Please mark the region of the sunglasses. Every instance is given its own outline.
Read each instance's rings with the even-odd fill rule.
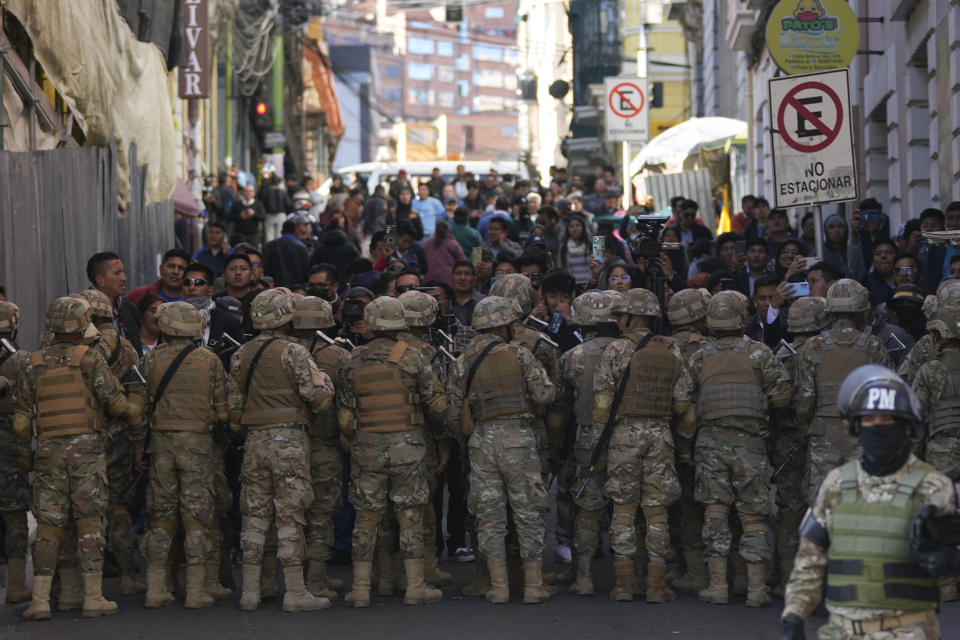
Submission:
[[[396,286],[396,290],[398,294],[401,294],[415,289],[418,285],[399,285],[401,286]]]
[[[262,263],[260,262],[252,262],[252,266],[253,268],[257,268],[261,267]]]
[[[631,279],[631,275],[625,274],[620,276],[614,275],[609,276],[609,281],[613,283],[621,282],[629,282]]]
[[[211,284],[205,278],[187,278],[183,280],[185,284],[196,286],[206,286]]]
[[[900,267],[896,269],[900,275],[911,276],[915,274],[916,270],[914,267]]]

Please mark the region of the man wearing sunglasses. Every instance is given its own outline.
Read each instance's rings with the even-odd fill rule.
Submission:
[[[192,263],[186,270],[184,278],[184,299],[199,310],[205,321],[205,328],[201,344],[207,347],[212,341],[215,345],[221,342],[223,346],[216,349],[227,366],[233,350],[227,348],[234,345],[223,337],[225,333],[240,343],[245,342],[241,326],[240,301],[228,295],[213,298],[213,271],[208,267],[200,263]]]

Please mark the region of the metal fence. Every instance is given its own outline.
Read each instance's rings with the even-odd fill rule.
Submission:
[[[90,286],[85,270],[87,258],[100,251],[114,251],[122,257],[128,279],[128,288],[156,280],[160,254],[174,245],[172,200],[145,206],[144,179],[147,168],[137,166],[134,146],[130,151],[132,197],[129,208],[121,215],[118,210],[116,149],[112,147],[78,147],[21,153],[0,151],[0,282],[6,289],[6,297],[20,306],[22,316],[18,342],[21,348],[38,349],[46,307],[52,299]]]

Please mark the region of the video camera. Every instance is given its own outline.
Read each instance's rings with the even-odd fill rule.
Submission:
[[[665,247],[660,240],[661,233],[664,226],[671,218],[667,215],[641,215],[636,217],[636,227],[641,236],[635,240],[633,250],[634,255],[648,259],[655,259],[660,255]]]

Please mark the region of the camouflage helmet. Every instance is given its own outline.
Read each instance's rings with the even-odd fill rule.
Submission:
[[[90,306],[90,312],[92,317],[97,318],[113,318],[113,310],[109,300],[105,294],[96,289],[88,289],[77,293],[71,294],[71,297],[81,298],[87,301]]]
[[[788,331],[792,333],[815,333],[826,329],[830,323],[829,316],[826,311],[826,298],[813,296],[800,297],[790,305],[787,315],[787,323]]]
[[[860,313],[871,309],[869,292],[864,286],[855,280],[847,278],[843,278],[830,285],[826,297],[826,313]]]
[[[661,313],[659,301],[655,294],[646,289],[640,288],[637,288],[628,290],[616,303],[611,310],[615,314],[619,314],[623,313],[636,316],[655,317],[659,316]]]
[[[926,296],[922,306],[922,310],[928,321],[933,320],[941,307],[946,306],[955,306],[960,307],[960,281],[947,279],[943,281],[938,285],[936,294]]]
[[[18,306],[12,302],[4,301],[0,301],[0,333],[12,333],[18,328],[20,317],[20,311]]]
[[[421,291],[411,290],[403,293],[397,298],[403,306],[407,325],[410,327],[425,327],[433,325],[436,320],[440,310],[438,301],[432,296]]]
[[[747,322],[748,299],[739,291],[726,290],[713,295],[707,307],[706,325],[710,329],[724,331],[729,330],[734,331],[742,329]]]
[[[941,306],[932,318],[927,323],[926,327],[929,332],[939,334],[942,340],[946,340],[956,338],[960,338],[960,307],[954,306]]]
[[[514,299],[497,296],[488,296],[478,302],[474,308],[472,316],[472,325],[473,329],[480,331],[510,324],[515,321],[519,320],[523,317],[523,313],[518,302]]]
[[[375,299],[364,308],[363,320],[366,328],[372,331],[391,331],[402,330],[408,327],[405,316],[404,305],[397,299],[386,295]]]
[[[200,313],[192,304],[180,301],[161,304],[156,311],[156,321],[161,332],[167,337],[178,337],[199,338],[203,336],[206,323]]]
[[[322,298],[312,296],[308,297],[294,294],[296,307],[293,317],[293,327],[298,330],[321,329],[334,326],[333,310],[331,304]]]
[[[691,324],[706,317],[707,313],[707,306],[712,296],[706,289],[696,288],[689,288],[674,293],[668,302],[667,315],[669,321],[674,327]]]
[[[530,280],[527,276],[515,273],[505,275],[494,283],[490,290],[490,296],[509,298],[517,301],[523,315],[529,315],[533,308],[532,286]]]
[[[47,309],[45,320],[45,330],[52,333],[71,334],[79,334],[84,333],[91,323],[90,316],[90,306],[84,299],[72,297],[62,297],[54,300]]]
[[[573,301],[571,306],[573,322],[579,325],[593,325],[607,321],[599,319],[599,315],[604,315],[600,298],[600,291],[592,290],[584,293],[576,297]],[[600,312],[595,314],[594,310]]]
[[[891,415],[916,425],[922,422],[922,415],[919,402],[911,387],[895,372],[883,366],[875,364],[861,365],[849,374],[840,386],[837,398],[837,408],[844,419],[852,421],[867,415]]]
[[[281,327],[290,322],[293,318],[296,306],[295,298],[287,288],[279,287],[262,292],[254,298],[251,304],[250,312],[253,328],[258,329],[272,329]]]

